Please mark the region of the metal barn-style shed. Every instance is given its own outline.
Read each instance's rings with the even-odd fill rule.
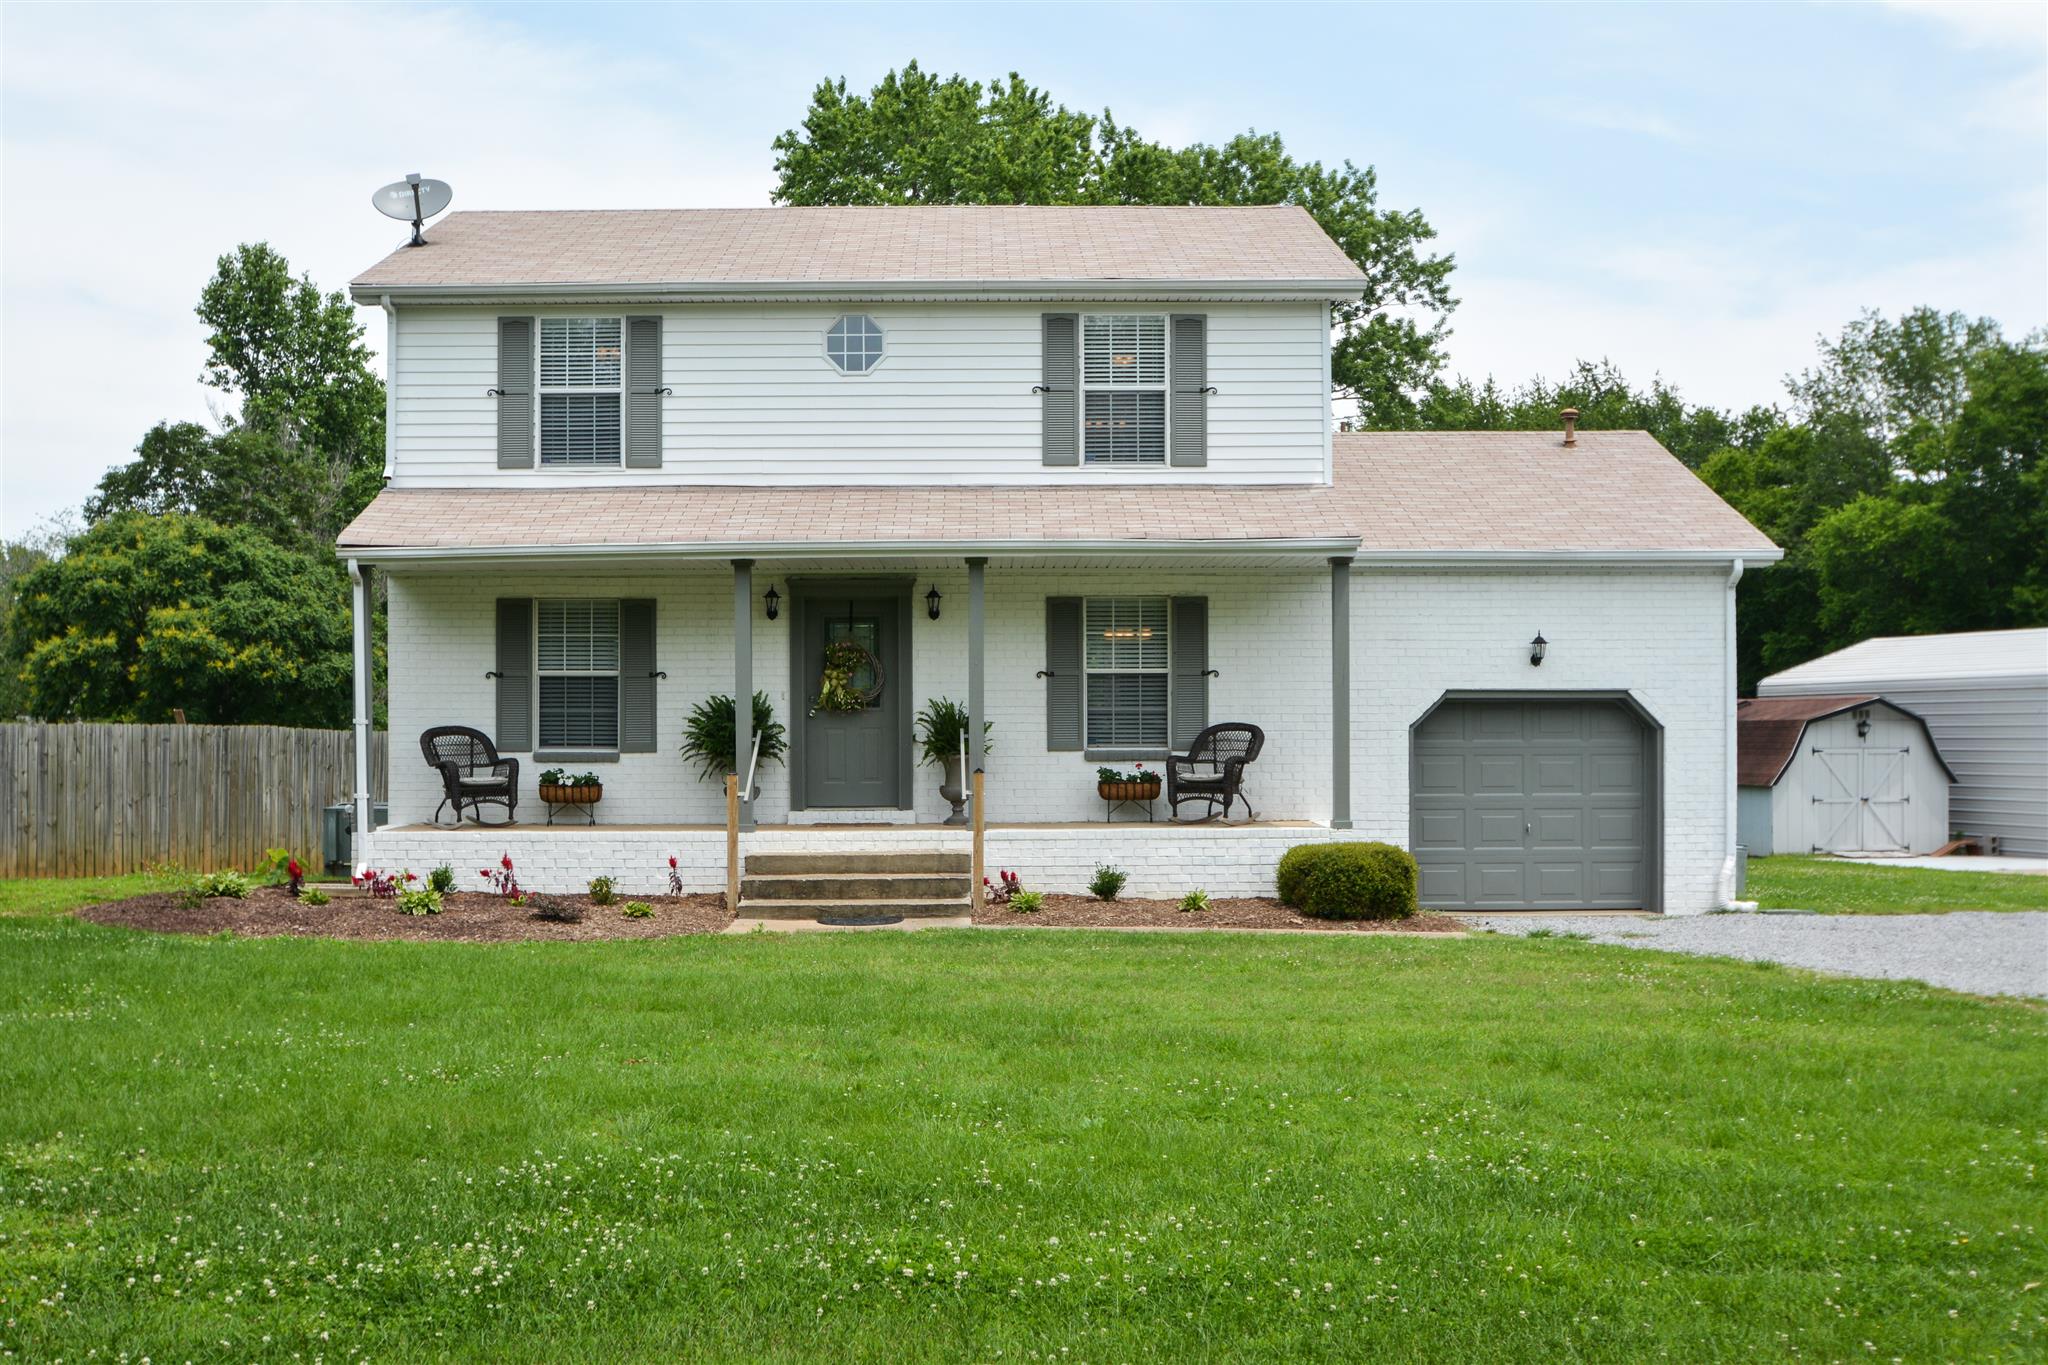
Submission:
[[[1777,853],[1931,853],[1949,841],[1950,787],[1953,778],[1921,718],[1870,693],[1740,700],[1738,706],[1739,841],[1756,857]]]
[[[2048,628],[1871,639],[1760,680],[1759,698],[1862,693],[1876,695],[1921,717],[1957,779],[1950,793],[1950,824],[1955,831],[1983,840],[1984,852],[2048,858]]]

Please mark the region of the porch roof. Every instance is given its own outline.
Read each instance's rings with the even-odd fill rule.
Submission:
[[[683,485],[521,486],[516,474],[497,487],[388,488],[339,536],[338,553],[367,561],[591,554],[712,558],[731,556],[971,554],[1053,556],[1354,554],[1365,560],[1434,562],[1777,559],[1777,548],[1645,432],[1583,432],[1569,449],[1555,432],[1349,433],[1336,436],[1334,484],[1103,483],[1081,477],[1029,485]]]

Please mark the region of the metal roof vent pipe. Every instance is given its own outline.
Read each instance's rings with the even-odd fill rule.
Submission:
[[[1564,433],[1562,444],[1565,448],[1573,448],[1577,446],[1576,425],[1580,415],[1579,408],[1567,407],[1560,410]]]

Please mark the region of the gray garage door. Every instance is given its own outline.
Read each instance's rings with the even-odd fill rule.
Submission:
[[[1428,907],[1486,909],[1642,908],[1647,904],[1648,729],[1619,701],[1447,701],[1416,729],[1411,771],[1411,845],[1420,866],[1421,900]]]

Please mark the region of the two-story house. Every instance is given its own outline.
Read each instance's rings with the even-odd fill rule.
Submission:
[[[918,765],[913,718],[933,698],[965,702],[982,733],[990,859],[1041,886],[1077,888],[1098,860],[1130,868],[1133,893],[1268,893],[1278,852],[1307,838],[1381,838],[1414,850],[1433,906],[1715,908],[1731,894],[1735,581],[1780,552],[1645,433],[1350,434],[1334,430],[1330,382],[1331,305],[1361,296],[1364,277],[1305,212],[1284,207],[966,207],[458,213],[362,274],[351,293],[388,318],[389,486],[340,539],[357,584],[358,726],[368,727],[367,575],[388,583],[391,824],[360,840],[360,858],[416,868],[511,850],[533,883],[572,886],[601,871],[652,888],[674,854],[695,888],[723,884],[724,795],[678,752],[688,711],[711,695],[767,694],[789,745],[743,810],[750,848],[923,847],[954,837],[936,770]],[[1256,820],[1105,825],[1095,770],[1159,761],[1214,723],[1244,721],[1265,736],[1244,783]],[[479,728],[527,767],[516,827],[437,826],[442,778],[408,752],[420,732],[449,723]],[[545,766],[602,772],[599,825],[547,827],[530,776]],[[819,705],[828,665],[865,700],[854,710]]]

